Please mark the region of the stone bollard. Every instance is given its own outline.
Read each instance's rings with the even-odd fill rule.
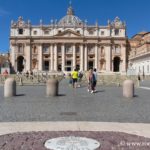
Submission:
[[[11,78],[7,78],[9,79],[6,79],[4,86],[4,97],[9,97],[16,96],[16,83],[15,79]]]
[[[46,94],[48,97],[51,96],[58,96],[58,92],[59,84],[58,80],[54,79],[49,79],[46,84]]]
[[[123,96],[127,98],[132,98],[134,95],[134,82],[131,80],[125,80],[123,83]]]

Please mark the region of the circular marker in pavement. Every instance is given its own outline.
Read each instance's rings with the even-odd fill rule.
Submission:
[[[61,137],[50,139],[45,142],[45,146],[47,149],[60,150],[94,150],[98,148],[99,146],[100,148],[100,143],[96,140],[90,138],[82,137],[68,136],[70,137]]]

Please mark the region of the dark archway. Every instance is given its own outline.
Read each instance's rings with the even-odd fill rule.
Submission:
[[[17,59],[17,71],[22,72],[24,68],[24,57],[23,56],[19,56]]]
[[[119,72],[120,70],[120,58],[119,57],[115,57],[113,63],[114,68],[114,72]]]

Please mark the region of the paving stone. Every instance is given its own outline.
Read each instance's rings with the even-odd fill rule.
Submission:
[[[3,96],[3,87],[0,87],[0,122],[37,121],[87,121],[110,122],[120,122],[143,123],[150,123],[150,112],[149,110],[150,106],[149,95],[149,90],[140,89],[136,88],[135,91],[135,97],[131,99],[127,99],[122,96],[122,87],[110,86],[97,86],[97,92],[93,94],[87,92],[87,86],[81,86],[81,88],[74,89],[68,85],[68,80],[64,80],[60,82],[59,95],[61,96],[55,97],[51,97],[49,98],[45,96],[45,92],[46,86],[17,86],[18,96],[14,97],[5,99]]]

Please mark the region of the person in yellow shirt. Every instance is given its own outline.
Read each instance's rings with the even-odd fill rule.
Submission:
[[[78,73],[77,69],[74,69],[74,72],[73,70],[71,74],[73,82],[72,85],[73,83],[73,88],[76,88],[77,86],[78,74]]]

